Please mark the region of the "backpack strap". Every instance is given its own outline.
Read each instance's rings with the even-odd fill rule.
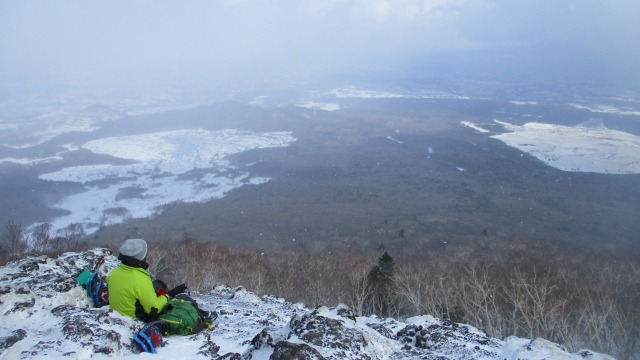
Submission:
[[[102,307],[104,305],[100,299],[100,293],[104,285],[101,280],[97,282],[97,289],[94,290],[93,294],[93,298],[94,302],[98,307]]]
[[[87,282],[87,288],[86,286],[87,292],[87,294],[94,302],[95,305],[95,298],[93,294],[94,293],[93,288],[93,281],[96,277],[98,273],[96,272],[94,273],[93,273]]]
[[[98,271],[92,274],[86,284],[87,293],[88,297],[93,301],[95,307],[102,307],[108,303],[103,302],[101,298],[101,293],[106,286],[103,280],[98,277]]]

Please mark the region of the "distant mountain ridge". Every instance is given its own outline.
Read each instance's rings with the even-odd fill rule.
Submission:
[[[270,296],[259,297],[245,289],[217,286],[206,294],[190,292],[204,310],[215,310],[219,315],[212,328],[196,335],[166,337],[157,352],[161,358],[184,359],[420,359],[613,359],[609,356],[585,350],[573,353],[554,343],[541,339],[531,340],[513,337],[502,340],[491,338],[472,326],[440,320],[428,315],[413,317],[400,321],[373,316],[357,317],[345,306],[310,308]],[[132,346],[132,333],[141,322],[123,316],[106,308],[92,308],[83,288],[76,283],[75,276],[85,268],[105,274],[119,263],[108,249],[97,248],[89,251],[63,254],[58,257],[32,256],[10,263],[0,269],[0,359],[62,359],[139,358]]]

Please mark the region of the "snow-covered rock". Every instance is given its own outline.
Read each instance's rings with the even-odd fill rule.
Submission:
[[[106,307],[93,309],[83,288],[76,284],[75,277],[85,268],[105,275],[119,262],[107,249],[95,249],[90,251],[64,254],[56,258],[32,256],[8,264],[0,269],[0,359],[95,359],[116,357],[120,358],[223,359],[544,359],[611,359],[611,357],[586,350],[571,353],[554,343],[541,339],[531,340],[513,337],[503,340],[490,338],[472,326],[440,320],[430,316],[418,316],[401,321],[373,316],[358,317],[345,306],[309,308],[271,296],[260,297],[242,288],[216,287],[206,294],[191,292],[191,296],[205,309],[219,314],[211,329],[192,336],[167,336],[156,354],[138,354],[132,345],[132,334],[143,323],[123,316]]]

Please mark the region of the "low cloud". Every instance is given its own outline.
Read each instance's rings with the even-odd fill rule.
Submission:
[[[581,1],[429,0],[321,0],[264,2],[255,0],[232,0],[175,2],[171,1],[77,1],[10,0],[0,3],[0,78],[45,80],[62,79],[68,83],[104,81],[153,82],[159,78],[196,79],[204,77],[249,79],[329,73],[338,69],[391,69],[395,71],[412,72],[416,63],[436,60],[447,63],[450,52],[482,51],[519,56],[523,47],[534,46],[535,51],[548,52],[529,56],[561,60],[577,51],[591,66],[585,74],[605,71],[622,78],[636,77],[638,72],[631,57],[640,55],[640,47],[635,40],[640,28],[633,14],[640,13],[640,5],[630,1],[603,2],[592,0]]]

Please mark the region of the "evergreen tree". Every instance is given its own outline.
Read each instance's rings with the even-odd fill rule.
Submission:
[[[372,267],[368,274],[367,281],[367,285],[369,289],[369,299],[367,309],[369,313],[375,313],[381,316],[390,316],[393,310],[397,308],[398,300],[395,287],[394,278],[394,259],[386,252],[378,258],[378,263]]]

